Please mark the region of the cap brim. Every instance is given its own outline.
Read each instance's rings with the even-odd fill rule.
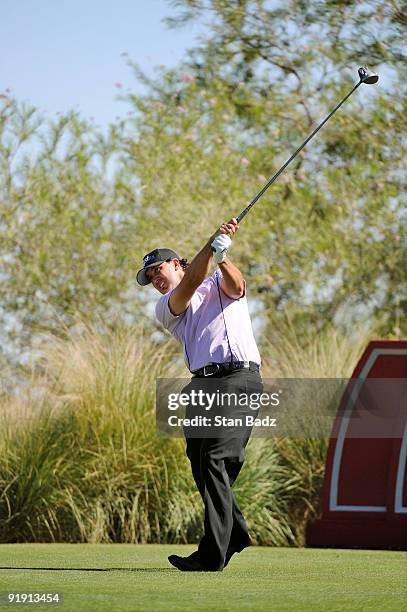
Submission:
[[[136,278],[138,283],[142,286],[143,286],[147,285],[151,283],[151,280],[149,280],[146,274],[146,270],[149,268],[159,265],[165,261],[163,260],[159,261],[157,261],[151,264],[144,267],[137,272]]]

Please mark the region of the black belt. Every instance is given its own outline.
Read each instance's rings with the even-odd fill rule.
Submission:
[[[206,365],[202,368],[191,373],[195,377],[223,376],[233,371],[246,369],[250,371],[254,371],[259,372],[260,368],[259,364],[251,361],[232,361],[234,362],[218,363],[211,363]]]

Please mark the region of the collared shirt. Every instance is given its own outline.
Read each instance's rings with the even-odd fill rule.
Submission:
[[[185,312],[177,316],[171,313],[169,306],[170,291],[161,297],[156,305],[155,313],[158,320],[184,347],[184,356],[186,364],[191,372],[201,368],[209,363],[221,363],[233,361],[252,361],[260,365],[261,361],[259,353],[253,333],[246,297],[246,284],[244,295],[238,299],[229,298],[222,290],[220,286],[223,278],[220,270],[216,270],[212,275],[206,278],[196,290]]]

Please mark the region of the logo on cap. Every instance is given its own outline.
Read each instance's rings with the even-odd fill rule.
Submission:
[[[143,260],[144,265],[145,265],[151,260],[155,259],[155,255],[151,254],[148,254],[150,255],[145,256]]]

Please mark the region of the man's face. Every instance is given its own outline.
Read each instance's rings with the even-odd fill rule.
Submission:
[[[178,285],[183,275],[182,267],[177,259],[163,262],[146,270],[146,275],[158,291],[163,294],[167,293]]]

